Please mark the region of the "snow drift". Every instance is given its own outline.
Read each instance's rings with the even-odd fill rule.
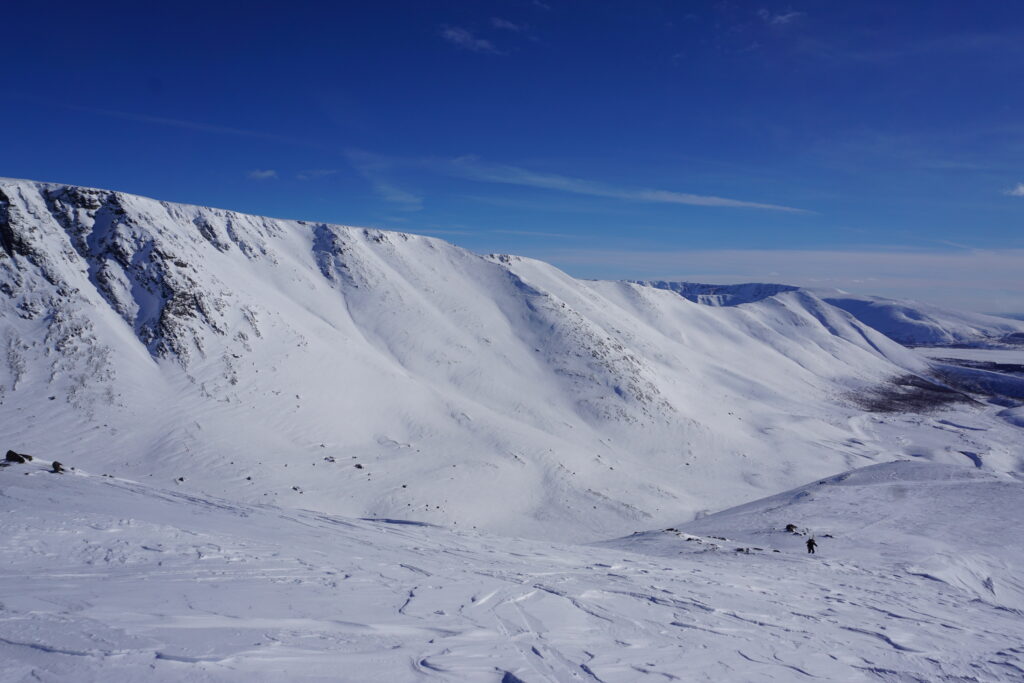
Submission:
[[[679,530],[640,534],[628,547],[571,546],[379,520],[359,520],[266,505],[255,506],[82,472],[50,475],[48,462],[0,467],[0,554],[6,562],[0,592],[0,679],[86,682],[157,681],[378,681],[601,681],[619,683],[647,680],[790,681],[810,677],[832,681],[1019,680],[1024,667],[1019,570],[1022,483],[971,468],[910,462],[870,467],[700,520]],[[819,533],[819,555],[805,555],[801,536],[785,533],[783,524],[794,521]]]

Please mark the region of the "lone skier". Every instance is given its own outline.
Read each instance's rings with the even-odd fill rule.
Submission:
[[[815,554],[815,549],[818,545],[813,537],[806,541],[807,552],[811,554]]]

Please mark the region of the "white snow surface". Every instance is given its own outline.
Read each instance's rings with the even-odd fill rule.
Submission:
[[[985,466],[1002,472],[1022,469],[1017,429],[992,406],[964,403],[955,429],[941,415],[866,417],[855,399],[903,375],[928,373],[929,362],[807,291],[782,291],[749,305],[717,308],[699,305],[666,291],[626,283],[579,281],[540,261],[506,256],[482,257],[431,237],[266,218],[95,189],[3,180],[0,194],[0,426],[8,447],[104,473],[251,503],[271,503],[351,516],[397,517],[538,538],[587,542],[675,522],[866,464],[908,457],[964,463],[963,450],[978,453]]]
[[[807,291],[826,302],[851,314],[858,320],[898,342],[912,346],[954,344],[999,344],[1006,340],[1018,345],[1024,344],[1024,321],[998,316],[969,312],[908,300],[900,300],[868,295],[860,295],[833,288],[800,288],[790,285],[766,283],[750,283],[731,285],[720,285],[675,281],[636,281],[637,284],[672,291],[689,300],[709,306],[734,306],[751,303],[789,291]]]
[[[1020,578],[1024,484],[1009,477],[960,466],[899,462],[861,469],[666,531],[644,533],[596,546],[575,546],[379,520],[360,520],[267,505],[253,506],[78,471],[56,476],[39,461],[0,468],[0,553],[6,562],[0,590],[0,681],[420,681],[563,682],[702,681],[1020,681],[1024,676],[1024,586]],[[818,555],[804,553],[803,536],[784,532],[786,522],[818,535]]]
[[[815,293],[829,303],[849,312],[862,322],[884,333],[891,338],[902,343],[917,346],[943,344],[970,344],[987,343],[998,344],[1008,337],[1014,339],[1016,344],[1024,344],[1024,321],[997,316],[950,309],[916,301],[888,299],[884,297],[856,295],[840,290],[819,290]]]
[[[0,179],[0,446],[37,456],[30,463],[0,465],[0,681],[268,680],[449,681],[830,680],[841,681],[1024,680],[1022,493],[1024,407],[1008,395],[985,395],[985,386],[1017,386],[1012,375],[936,364],[805,289],[741,286],[742,305],[703,305],[654,286],[577,280],[545,263],[512,256],[481,256],[423,236],[253,216],[80,187]],[[972,397],[929,385],[929,378],[956,371],[980,387]],[[921,391],[944,399],[920,408],[906,397]],[[815,557],[802,550],[809,533],[821,543]],[[49,474],[52,459],[70,470]]]

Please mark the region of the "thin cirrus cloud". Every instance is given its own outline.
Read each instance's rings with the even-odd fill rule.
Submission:
[[[247,177],[253,180],[263,180],[276,179],[278,175],[277,171],[273,169],[264,169],[266,170],[257,169],[248,172]]]
[[[99,116],[151,124],[213,134],[252,138],[301,146],[318,147],[318,142],[246,129],[194,121],[171,118],[118,110],[85,106],[33,97],[7,94],[14,99]]]
[[[386,173],[393,165],[389,159],[377,155],[356,151],[348,151],[347,156],[353,168],[365,179],[369,182],[373,191],[385,201],[398,205],[401,210],[416,211],[422,209],[423,203],[422,197],[395,185],[386,177]]]
[[[476,181],[526,186],[570,193],[631,201],[717,207],[748,208],[796,213],[812,213],[806,210],[788,206],[658,189],[617,187],[594,181],[555,174],[541,173],[510,165],[486,163],[474,157],[461,157],[449,162],[431,164],[439,170],[453,176]]]
[[[459,48],[478,53],[499,54],[504,54],[490,41],[476,36],[470,31],[464,28],[455,26],[444,26],[440,34],[442,38]]]
[[[1024,183],[1018,183],[1016,186],[1004,192],[1009,196],[1020,197],[1024,197]]]
[[[515,166],[485,162],[474,156],[464,156],[453,159],[414,159],[389,157],[360,151],[348,151],[348,157],[354,168],[370,182],[379,195],[388,201],[415,203],[419,209],[423,199],[398,188],[386,177],[389,172],[401,168],[418,169],[441,175],[478,182],[523,186],[573,194],[616,199],[624,201],[730,208],[743,208],[806,214],[815,212],[789,206],[659,189],[619,187],[596,181],[549,173],[542,173]]]
[[[339,170],[335,169],[311,169],[307,170],[303,170],[296,174],[296,178],[303,181],[308,180],[313,180],[337,174]]]
[[[784,26],[792,23],[804,16],[804,12],[792,11],[774,14],[764,8],[758,12],[758,16],[767,24],[773,26]]]
[[[523,31],[527,28],[523,25],[520,25],[505,19],[498,17],[493,17],[491,20],[491,25],[496,28],[518,33]]]

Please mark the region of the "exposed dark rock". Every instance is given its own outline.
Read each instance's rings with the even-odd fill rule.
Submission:
[[[882,385],[869,392],[852,395],[851,398],[865,410],[872,412],[924,412],[957,403],[975,403],[974,399],[962,392],[918,376],[907,374],[892,379],[888,384]]]
[[[65,470],[62,464],[58,461],[52,461],[52,473],[63,473]]]
[[[8,450],[6,454],[5,460],[6,462],[17,463],[23,464],[32,459],[32,457],[20,454],[12,450]]]
[[[1013,375],[1020,375],[1024,376],[1024,364],[1005,363],[1001,363],[979,360],[948,358],[934,358],[935,361],[947,364],[968,368]]]

